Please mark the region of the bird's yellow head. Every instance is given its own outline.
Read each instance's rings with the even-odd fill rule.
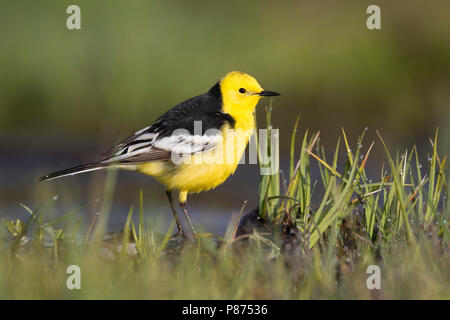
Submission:
[[[279,94],[275,92],[264,90],[253,77],[245,73],[237,71],[229,72],[220,82],[220,87],[223,101],[224,111],[231,114],[238,112],[253,112],[260,98],[266,96],[278,96]]]

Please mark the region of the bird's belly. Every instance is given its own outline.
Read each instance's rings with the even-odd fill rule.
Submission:
[[[215,149],[188,157],[184,158],[177,164],[171,161],[161,162],[157,162],[140,165],[138,170],[143,173],[148,174],[153,176],[170,190],[177,190],[186,191],[193,193],[204,191],[214,188],[223,183],[230,175],[234,173],[241,159],[250,136],[245,136],[237,138],[230,135],[224,135],[223,142],[216,147]]]
[[[174,174],[164,181],[160,181],[170,189],[176,189],[186,191],[193,193],[204,191],[214,188],[221,184],[236,170],[237,164],[232,165],[226,164],[217,165],[203,164],[183,164],[181,168]]]

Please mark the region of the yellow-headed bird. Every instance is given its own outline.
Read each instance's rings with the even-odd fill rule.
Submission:
[[[276,92],[264,90],[253,77],[243,72],[234,71],[229,73],[213,86],[208,92],[182,102],[172,108],[156,120],[154,124],[139,131],[116,145],[110,155],[100,161],[60,171],[43,176],[41,181],[112,167],[129,170],[135,170],[153,176],[164,185],[178,228],[178,235],[185,235],[172,199],[172,190],[179,190],[179,203],[193,234],[196,234],[186,207],[187,193],[196,193],[214,188],[223,183],[236,169],[255,126],[254,110],[260,98],[266,96],[279,96]]]

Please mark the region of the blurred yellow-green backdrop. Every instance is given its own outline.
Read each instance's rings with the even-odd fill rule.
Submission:
[[[256,77],[265,89],[281,92],[282,96],[274,101],[274,126],[280,128],[282,158],[287,153],[291,131],[296,116],[301,114],[301,129],[320,130],[322,143],[333,146],[343,126],[353,140],[367,125],[370,139],[375,139],[375,129],[379,129],[391,145],[405,148],[417,143],[425,149],[435,127],[440,126],[442,146],[448,149],[450,133],[450,2],[445,0],[431,1],[185,1],[16,1],[1,1],[0,8],[0,169],[1,210],[9,213],[19,200],[38,205],[36,177],[45,170],[58,169],[91,160],[117,140],[151,123],[159,114],[182,100],[204,92],[231,69],[244,71]],[[238,210],[243,200],[256,198],[257,168],[239,169],[234,177],[216,192],[229,192],[238,198],[226,211]],[[133,201],[140,187],[146,188],[146,194],[159,201],[164,196],[156,184],[131,173],[119,178],[123,187],[116,193],[119,198],[128,192]],[[81,7],[81,30],[68,30],[66,9],[72,3]],[[372,3],[381,7],[381,30],[368,30],[366,9]],[[213,205],[199,195],[192,204],[204,209]],[[53,188],[73,189],[74,185],[66,181]],[[230,201],[219,196],[216,203],[230,206]],[[82,203],[87,206],[94,201],[92,197]],[[83,196],[69,200],[77,203]]]

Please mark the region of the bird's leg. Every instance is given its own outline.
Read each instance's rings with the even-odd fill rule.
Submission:
[[[196,233],[197,234],[193,225],[189,214],[186,207],[187,195],[187,191],[181,191],[179,197],[179,203],[185,216],[187,221],[188,221],[191,231],[195,237]]]
[[[180,236],[184,237],[184,234],[182,226],[178,215],[175,209],[173,202],[172,193],[170,190],[166,190],[166,194],[168,198],[170,205],[171,208],[178,228],[178,232],[170,237],[173,238],[179,235]]]
[[[194,237],[197,233],[193,225],[189,214],[186,207],[186,202],[180,202],[180,205],[187,220],[189,224],[191,231],[193,233]]]

